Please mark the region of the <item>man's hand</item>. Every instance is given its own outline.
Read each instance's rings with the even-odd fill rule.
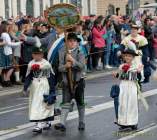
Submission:
[[[75,59],[70,55],[72,54],[67,54],[66,59],[66,61],[70,61],[73,65],[75,61]]]
[[[72,63],[68,61],[67,63],[66,61],[65,67],[67,68],[71,68],[72,67]]]
[[[145,65],[139,65],[137,69],[138,74],[139,73],[143,70],[144,66]]]
[[[27,37],[25,37],[27,36],[23,34],[19,34],[21,35],[17,38],[21,41],[25,41]]]

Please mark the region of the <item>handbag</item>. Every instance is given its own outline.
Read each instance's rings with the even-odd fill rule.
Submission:
[[[111,87],[110,96],[110,97],[114,98],[119,96],[120,90],[119,85],[114,85]]]

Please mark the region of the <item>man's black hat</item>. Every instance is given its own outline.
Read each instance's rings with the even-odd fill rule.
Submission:
[[[45,53],[44,52],[44,50],[40,47],[41,48],[35,47],[33,47],[32,53],[35,54]]]
[[[80,42],[82,40],[79,38],[78,37],[76,34],[77,33],[69,33],[67,37],[67,40],[73,39],[78,41],[76,42]]]

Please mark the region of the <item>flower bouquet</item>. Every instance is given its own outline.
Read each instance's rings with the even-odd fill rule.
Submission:
[[[130,65],[128,64],[124,64],[122,67],[122,71],[125,73],[127,73],[130,68]]]
[[[38,64],[34,64],[31,66],[31,70],[36,71],[40,70],[40,65]]]
[[[124,64],[121,69],[122,69],[122,72],[120,77],[122,78],[120,79],[127,79],[128,77],[128,72],[131,66],[128,64]]]
[[[33,64],[31,67],[31,69],[35,78],[38,78],[40,74],[41,69],[39,64]]]

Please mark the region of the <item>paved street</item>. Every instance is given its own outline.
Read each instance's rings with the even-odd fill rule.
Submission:
[[[157,82],[153,81],[143,86],[143,93],[147,100],[149,104],[149,110],[147,113],[140,101],[139,106],[139,131],[135,133],[118,133],[118,127],[113,123],[114,119],[113,101],[109,94],[111,86],[119,81],[114,80],[111,75],[106,75],[105,77],[102,73],[102,77],[91,79],[87,80],[86,85],[85,100],[86,98],[86,128],[85,132],[79,132],[77,128],[78,123],[77,120],[78,116],[76,111],[69,114],[68,122],[67,127],[67,132],[63,133],[56,131],[52,126],[51,130],[43,132],[41,135],[35,135],[31,132],[34,124],[30,123],[28,120],[28,98],[20,96],[20,93],[10,94],[4,94],[0,95],[0,140],[8,139],[13,140],[97,140],[118,140],[116,139],[123,140],[156,140],[157,134]],[[57,123],[57,117],[53,124]],[[16,90],[20,88],[18,87]]]

